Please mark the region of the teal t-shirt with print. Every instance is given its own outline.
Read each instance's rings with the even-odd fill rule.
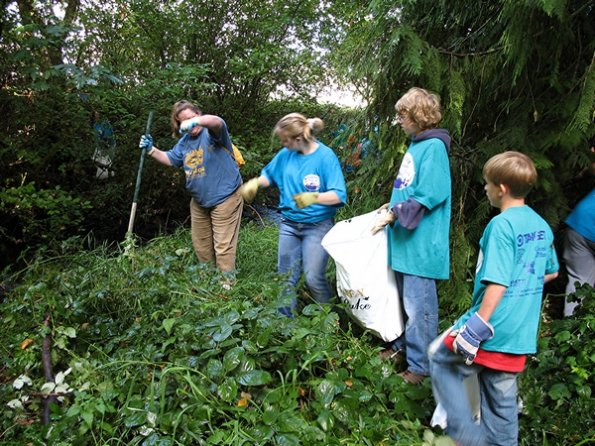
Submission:
[[[514,354],[535,354],[545,275],[558,271],[559,265],[553,243],[554,239],[552,231],[547,222],[528,206],[524,205],[507,209],[489,222],[480,241],[480,252],[478,260],[471,308],[455,323],[455,328],[459,328],[480,308],[488,284],[492,283],[507,287],[506,291],[489,321],[494,329],[494,336],[480,345],[483,350]]]
[[[403,227],[397,222],[387,229],[389,254],[389,264],[393,270],[403,273],[433,279],[447,279],[449,275],[449,237],[451,206],[451,181],[449,161],[445,144],[438,137],[411,143],[401,163],[397,177],[394,183],[390,200],[390,207],[404,202],[410,197],[426,208],[425,213],[417,227],[411,230]]]

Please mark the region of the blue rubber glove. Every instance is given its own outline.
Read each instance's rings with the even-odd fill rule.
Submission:
[[[141,150],[150,151],[153,146],[153,139],[151,135],[149,134],[145,134],[147,135],[142,135],[139,143],[139,147]]]
[[[187,132],[188,132],[197,126],[200,126],[200,117],[195,117],[181,122],[179,130],[180,135],[181,134]]]
[[[455,352],[463,356],[467,365],[471,365],[475,359],[481,342],[492,338],[494,334],[494,330],[492,325],[482,319],[476,311],[467,321],[460,330],[455,330],[449,334],[455,338],[453,345]]]

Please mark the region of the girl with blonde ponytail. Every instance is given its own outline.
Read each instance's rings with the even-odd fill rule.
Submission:
[[[279,207],[282,217],[280,228],[278,255],[278,273],[288,275],[288,285],[292,288],[297,284],[303,271],[306,283],[315,301],[325,303],[330,300],[331,292],[325,274],[328,261],[328,255],[321,245],[321,240],[332,227],[337,209],[346,204],[347,194],[345,182],[339,161],[333,150],[315,138],[315,134],[323,130],[324,124],[320,118],[308,118],[298,113],[291,113],[279,120],[273,129],[273,136],[279,139],[283,147],[263,169],[260,176],[252,179],[242,186],[241,191],[245,201],[249,202],[253,201],[259,188],[275,186],[279,189],[280,197]],[[294,298],[289,306],[280,308],[281,312],[291,317],[297,308],[297,300]]]

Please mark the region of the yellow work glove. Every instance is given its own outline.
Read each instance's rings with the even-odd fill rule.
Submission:
[[[254,178],[243,184],[240,188],[240,192],[243,198],[247,203],[251,203],[254,199],[257,193],[259,187],[258,178]]]
[[[396,220],[396,215],[390,210],[384,214],[378,217],[374,225],[371,230],[372,234],[374,235],[384,229],[388,225],[392,223]],[[385,207],[381,208],[382,209]]]
[[[298,208],[301,209],[316,203],[318,198],[319,194],[318,192],[305,192],[303,193],[297,194],[293,196],[294,201],[295,201]]]

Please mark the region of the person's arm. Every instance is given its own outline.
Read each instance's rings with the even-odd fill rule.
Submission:
[[[260,188],[265,188],[270,186],[270,182],[266,176],[260,175],[259,177],[255,177],[243,184],[240,188],[240,192],[243,198],[247,203],[251,203],[254,199],[257,193]]]
[[[259,189],[260,188],[266,188],[270,186],[270,183],[267,177],[260,175],[257,180]]]
[[[341,200],[337,193],[334,191],[329,191],[325,192],[319,193],[315,202],[317,204],[333,206],[332,205],[340,204]]]
[[[147,135],[142,135],[139,144],[139,148],[145,151],[146,155],[147,155],[155,159],[159,162],[165,165],[172,166],[172,164],[169,158],[166,153],[156,148],[153,144],[153,137],[149,134],[145,134]]]
[[[544,283],[547,283],[551,281],[552,280],[556,279],[558,276],[559,274],[556,270],[556,272],[548,274],[547,273],[544,277]]]
[[[223,126],[223,120],[219,117],[215,115],[209,115],[208,114],[199,116],[183,121],[180,125],[180,130],[183,132],[188,132],[195,127],[204,127],[208,129],[210,133],[217,138],[221,137],[221,130]]]
[[[147,155],[154,159],[160,163],[168,166],[172,166],[172,164],[166,152],[161,150],[154,146],[147,152]]]
[[[480,317],[487,323],[490,319],[493,313],[500,302],[503,296],[506,291],[507,287],[497,284],[491,283],[487,285],[483,300],[477,312]]]
[[[480,346],[482,342],[491,338],[494,336],[494,330],[489,321],[493,313],[497,307],[506,291],[507,287],[493,283],[488,283],[480,308],[467,320],[460,330],[451,331],[450,336],[455,337],[453,344],[454,351],[464,357],[466,365],[471,365],[475,359]]]
[[[320,192],[304,192],[293,196],[293,200],[294,199],[298,208],[302,209],[308,206],[315,204],[330,206],[336,205],[342,203],[342,201],[338,194],[334,191]]]

